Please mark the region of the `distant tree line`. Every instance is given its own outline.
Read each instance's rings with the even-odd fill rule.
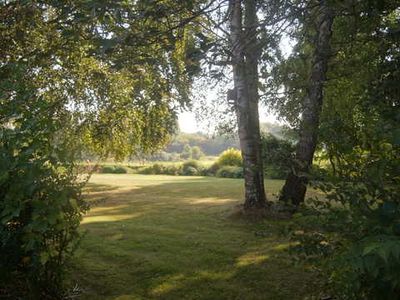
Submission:
[[[187,146],[194,147],[199,147],[205,155],[217,155],[228,148],[239,148],[239,141],[237,137],[228,136],[224,136],[210,137],[205,134],[201,133],[180,133],[175,137],[169,145],[165,148],[165,152],[171,153],[175,152],[177,153],[181,153],[185,152],[185,146],[187,152]]]
[[[217,156],[222,152],[229,148],[240,148],[238,135],[221,135],[210,137],[208,134],[200,133],[180,133],[175,136],[172,141],[164,150],[166,153],[176,153],[180,154],[188,151],[186,146],[195,147],[199,147],[203,154],[209,156]],[[286,128],[278,124],[266,123],[260,123],[261,130],[264,134],[269,133],[278,138],[289,138]]]

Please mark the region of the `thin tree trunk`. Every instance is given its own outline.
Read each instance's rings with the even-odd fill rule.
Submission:
[[[317,143],[317,135],[319,124],[319,119],[323,101],[323,85],[326,80],[326,76],[330,54],[330,44],[334,15],[332,11],[327,5],[326,0],[319,0],[320,3],[316,25],[316,33],[315,46],[312,65],[307,94],[304,100],[302,117],[300,129],[299,141],[297,145],[295,161],[291,172],[288,176],[281,192],[280,200],[290,202],[296,206],[303,202],[305,197],[307,182],[308,184],[307,175],[311,167],[315,150]]]
[[[244,21],[245,31],[243,25],[242,0],[230,0],[230,11],[231,13],[230,22],[232,53],[233,75],[235,91],[236,109],[240,144],[243,158],[245,187],[245,201],[244,206],[245,210],[265,208],[266,204],[266,199],[264,187],[263,168],[261,154],[260,136],[258,106],[259,97],[258,92],[258,49],[256,34],[257,25],[256,6],[255,0],[244,0],[245,14]]]

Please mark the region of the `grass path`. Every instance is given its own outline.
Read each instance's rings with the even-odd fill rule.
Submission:
[[[303,267],[294,267],[284,250],[289,243],[277,234],[284,221],[266,221],[251,223],[229,217],[236,205],[240,203],[243,191],[242,180],[205,177],[183,177],[122,174],[95,174],[87,188],[87,198],[94,204],[82,223],[82,229],[87,232],[78,251],[70,276],[84,291],[81,299],[111,299],[116,300],[143,299],[302,299],[319,289],[316,274]],[[269,191],[277,192],[284,182],[273,180],[265,182]]]

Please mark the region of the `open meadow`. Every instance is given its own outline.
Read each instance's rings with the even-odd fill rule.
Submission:
[[[321,288],[321,280],[316,272],[304,265],[295,266],[286,252],[288,240],[279,233],[286,221],[273,221],[265,220],[251,223],[231,216],[237,205],[242,204],[243,180],[210,177],[121,174],[94,174],[85,190],[86,196],[92,207],[83,220],[81,228],[86,233],[76,254],[70,277],[73,284],[77,283],[82,292],[81,299],[111,299],[115,300],[142,299],[303,299],[307,296],[317,295]],[[278,192],[284,181],[266,180],[268,191]],[[273,195],[267,194],[271,200]]]

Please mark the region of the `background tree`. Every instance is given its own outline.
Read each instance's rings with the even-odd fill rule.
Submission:
[[[192,159],[198,160],[202,158],[204,155],[204,153],[202,151],[200,147],[196,146],[195,146],[191,148],[191,153]]]
[[[292,169],[287,178],[281,193],[280,199],[286,202],[290,202],[296,206],[303,202],[305,197],[307,182],[307,174],[311,167],[317,143],[320,113],[323,105],[323,89],[328,67],[328,63],[331,53],[331,30],[334,18],[334,10],[329,6],[328,1],[322,0],[318,4],[316,15],[312,15],[315,20],[315,30],[316,34],[315,41],[312,46],[313,48],[313,55],[307,90],[302,105],[301,117],[299,133],[299,139],[297,143],[296,153]]]
[[[191,159],[192,157],[192,147],[191,149],[190,145],[186,144],[183,148],[183,149],[180,155],[181,158],[187,160],[187,159]]]
[[[311,206],[306,207],[308,216],[301,220],[301,227],[305,234],[294,239],[301,242],[297,249],[303,248],[310,256],[321,255],[325,264],[318,264],[330,274],[339,299],[397,299],[399,294],[398,275],[399,262],[396,248],[400,247],[398,225],[400,221],[399,198],[399,101],[399,87],[394,82],[399,80],[399,19],[399,1],[344,1],[335,3],[337,10],[331,44],[334,55],[331,59],[324,91],[324,100],[320,122],[319,135],[320,151],[324,154],[333,171],[328,177],[312,182],[326,193],[326,198],[322,201],[313,201]],[[296,88],[302,89],[301,75],[307,65],[307,46],[297,53],[284,64],[287,87],[293,94],[287,94],[287,101],[292,101],[285,107],[297,107],[300,94],[295,92]],[[321,240],[327,246],[321,248]]]

